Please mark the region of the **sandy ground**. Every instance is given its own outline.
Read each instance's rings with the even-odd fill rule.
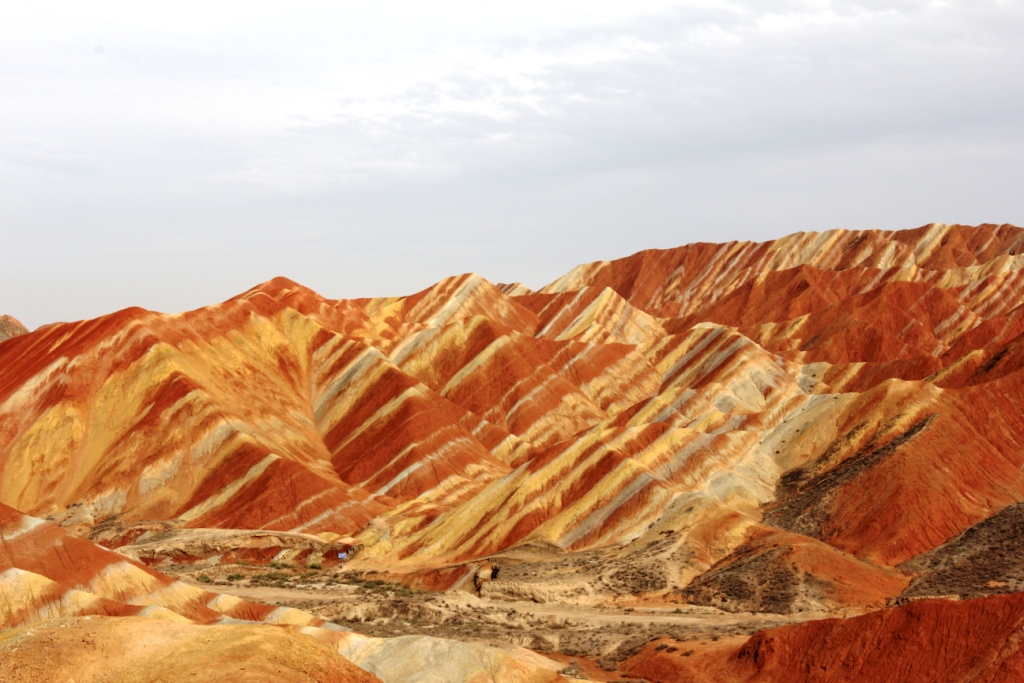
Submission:
[[[803,613],[796,617],[724,612],[710,607],[686,606],[679,608],[630,608],[612,607],[598,608],[561,603],[539,603],[519,601],[495,601],[467,594],[449,597],[448,604],[458,604],[470,610],[476,609],[506,614],[509,610],[540,616],[598,624],[659,624],[697,626],[710,625],[742,625],[767,619],[780,622],[795,622],[829,617],[828,613]],[[293,606],[300,603],[345,604],[355,601],[365,602],[367,598],[356,586],[324,588],[297,588],[235,585],[217,586],[218,592],[249,600],[271,604]],[[186,578],[185,581],[200,587],[207,587]],[[418,597],[430,601],[430,595]]]

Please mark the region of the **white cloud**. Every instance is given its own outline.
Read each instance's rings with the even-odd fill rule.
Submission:
[[[401,292],[460,269],[539,284],[580,261],[704,238],[712,226],[719,237],[767,238],[788,230],[879,225],[901,228],[931,220],[1024,220],[1020,159],[1024,151],[1024,81],[1019,75],[1024,10],[1020,2],[833,2],[808,0],[645,2],[389,3],[310,3],[286,12],[280,3],[7,3],[0,8],[0,227],[16,266],[0,284],[0,305],[31,322],[88,315],[131,303],[171,309],[202,304],[281,272],[337,295]],[[73,302],[39,283],[50,268],[64,274],[83,294]],[[134,282],[119,299],[114,284],[91,295],[97,268],[112,282]],[[211,258],[229,248],[234,258]]]

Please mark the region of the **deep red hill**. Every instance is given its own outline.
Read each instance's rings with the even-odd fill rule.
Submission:
[[[1020,645],[1024,628],[1024,593],[960,602],[924,601],[852,618],[815,621],[763,631],[745,640],[707,644],[685,643],[671,649],[652,644],[622,667],[628,674],[661,683],[903,683],[999,683],[1024,680],[1024,648]]]

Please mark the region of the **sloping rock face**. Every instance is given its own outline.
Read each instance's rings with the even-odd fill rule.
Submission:
[[[1003,682],[1024,680],[1024,647],[1020,644],[1024,629],[1024,593],[959,602],[924,601],[848,619],[819,620],[763,631],[744,641],[670,649],[652,644],[622,668],[631,675],[665,683],[823,683],[837,681],[853,683],[914,683]]]
[[[0,318],[0,342],[28,333],[28,329],[23,326],[18,320],[8,315],[2,315]]]
[[[380,683],[380,679],[348,661],[327,645],[307,636],[287,630],[251,625],[227,625],[214,628],[192,624],[164,623],[137,617],[116,619],[88,618],[56,621],[33,629],[0,634],[0,679],[12,683],[38,683],[42,681],[74,681],[78,683],[171,683],[184,680],[200,683],[234,683],[241,680],[256,683]]]
[[[581,266],[534,293],[521,285],[496,286],[475,275],[454,276],[410,297],[331,301],[289,280],[277,278],[221,304],[174,316],[130,308],[92,321],[50,325],[0,344],[0,502],[117,546],[147,542],[137,531],[158,520],[176,529],[230,529],[355,537],[359,566],[414,576],[520,548],[543,547],[554,553],[605,550],[604,560],[621,562],[587,590],[595,602],[606,592],[658,594],[730,609],[787,612],[804,609],[877,608],[904,592],[917,571],[909,562],[1024,498],[1024,374],[1024,230],[1009,225],[957,226],[934,224],[914,230],[802,233],[765,243],[696,244]],[[774,583],[779,590],[757,590],[753,575]],[[501,578],[487,589],[500,596]]]
[[[972,526],[941,546],[918,556],[900,566],[903,571],[916,575],[912,583],[903,593],[903,597],[910,598],[954,596],[964,598],[1024,591],[1024,564],[1021,560],[1024,555],[1024,504],[1015,504]]]
[[[272,607],[210,592],[176,580],[42,520],[0,504],[0,596],[0,630],[31,625],[55,619],[90,616],[145,616],[178,623],[215,623],[236,620],[343,630],[301,610]]]

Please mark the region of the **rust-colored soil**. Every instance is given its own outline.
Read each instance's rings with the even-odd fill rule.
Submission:
[[[1024,680],[1024,593],[957,602],[927,600],[847,619],[814,621],[763,631],[745,640],[737,639],[699,644],[686,643],[669,648],[654,642],[622,666],[624,671],[651,681],[699,683],[822,683],[838,681],[864,683],[903,683],[1006,682]]]

